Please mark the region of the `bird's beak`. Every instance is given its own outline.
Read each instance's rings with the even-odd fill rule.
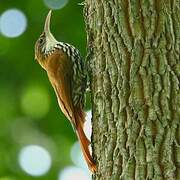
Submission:
[[[45,24],[44,27],[44,32],[46,36],[46,37],[50,42],[55,41],[56,41],[56,40],[52,34],[51,35],[50,26],[50,22],[51,18],[52,10],[50,10],[46,18]]]
[[[50,30],[50,22],[51,18],[52,10],[50,10],[46,18],[46,19],[44,27],[44,31],[46,35],[50,34],[51,33]]]

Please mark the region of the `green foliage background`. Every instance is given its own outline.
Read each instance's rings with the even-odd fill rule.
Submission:
[[[34,59],[34,45],[43,29],[45,18],[49,10],[45,5],[43,0],[5,0],[0,2],[0,14],[11,8],[17,8],[24,12],[28,20],[26,31],[20,36],[16,38],[8,38],[0,34],[0,180],[24,180],[37,179],[50,180],[57,179],[57,176],[60,170],[67,165],[71,165],[72,163],[69,155],[72,144],[77,140],[70,124],[61,112],[57,103],[56,97],[45,72]],[[77,4],[81,2],[77,0],[70,0],[68,4],[62,9],[53,11],[51,25],[51,29],[56,38],[60,41],[68,42],[79,48],[83,56],[85,55],[86,39],[85,29],[83,19],[83,7]],[[18,154],[22,147],[29,144],[37,144],[46,147],[52,155],[53,160],[51,169],[46,175],[39,177],[32,177],[24,172],[20,167],[18,163]]]

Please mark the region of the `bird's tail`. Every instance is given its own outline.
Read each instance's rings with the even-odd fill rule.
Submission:
[[[77,124],[76,131],[80,144],[80,146],[82,150],[82,152],[89,168],[93,173],[96,171],[96,165],[91,155],[88,147],[90,143],[90,142],[86,136],[83,130],[83,126],[85,118],[84,112],[82,111],[78,113],[76,113],[76,120]]]

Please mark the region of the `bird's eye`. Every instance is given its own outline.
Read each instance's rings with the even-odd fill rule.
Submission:
[[[40,38],[39,41],[40,44],[42,44],[44,40],[42,39],[44,38]]]

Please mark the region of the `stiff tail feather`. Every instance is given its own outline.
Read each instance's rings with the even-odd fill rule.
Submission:
[[[77,134],[80,144],[82,151],[82,152],[87,163],[90,170],[94,173],[96,170],[96,166],[94,161],[91,155],[88,147],[89,145],[89,141],[84,133],[84,132],[81,126],[78,126],[77,129]]]
[[[87,163],[89,168],[93,173],[97,170],[96,165],[91,155],[88,147],[90,143],[90,142],[86,136],[83,130],[83,126],[85,118],[85,115],[83,111],[80,111],[80,112],[76,114],[76,122],[77,124],[76,131],[80,144],[82,151],[82,152]]]

